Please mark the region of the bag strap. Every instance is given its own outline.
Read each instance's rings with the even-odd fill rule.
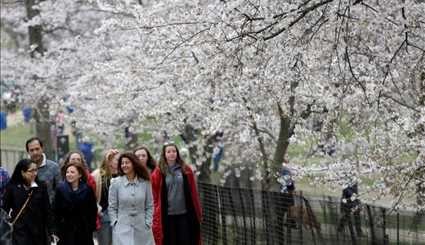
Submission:
[[[18,219],[21,215],[23,211],[26,207],[33,193],[33,191],[32,189],[28,196],[25,202],[21,208],[17,215],[11,223],[13,225],[15,224]]]

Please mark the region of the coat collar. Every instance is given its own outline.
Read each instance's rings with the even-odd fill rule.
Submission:
[[[139,185],[137,184],[141,183],[141,179],[136,176],[133,182],[130,182],[127,177],[127,176],[124,175],[122,178],[123,178],[123,182],[125,186],[132,185]]]

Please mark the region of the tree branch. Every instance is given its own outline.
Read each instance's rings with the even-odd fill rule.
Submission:
[[[302,11],[301,14],[286,27],[284,27],[276,32],[270,35],[263,38],[266,41],[275,37],[279,35],[289,28],[296,24],[297,23],[302,19],[309,13],[322,6],[333,1],[334,0],[325,0],[325,1],[318,3]]]
[[[413,106],[411,105],[409,105],[405,102],[404,102],[392,97],[392,96],[386,93],[382,93],[382,97],[388,98],[389,99],[406,108],[414,111],[418,113],[420,113],[420,110],[419,110]]]
[[[350,59],[348,51],[348,46],[346,46],[345,51],[345,55],[347,62],[348,63],[350,72],[352,76],[356,82],[358,84],[359,84],[364,94],[366,100],[369,105],[370,103],[370,102],[368,98],[366,88],[363,83],[361,83],[354,73]]]
[[[176,45],[169,53],[164,56],[164,57],[158,65],[162,65],[169,56],[173,53],[185,43],[189,41],[198,35],[210,29],[210,27],[209,27],[195,33],[189,37],[185,39],[181,42]]]

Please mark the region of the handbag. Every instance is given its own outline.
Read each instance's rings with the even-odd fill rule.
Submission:
[[[7,242],[5,244],[10,244],[8,242],[10,242],[11,244],[12,230],[12,226],[10,222],[8,220],[9,216],[8,215],[4,210],[0,208],[0,244],[2,244],[4,243],[2,242]]]
[[[8,216],[10,216],[2,209],[1,208],[0,217],[0,230],[2,234],[0,237],[0,241],[7,241],[5,242],[11,241],[13,232],[13,227],[14,225],[22,214],[24,210],[28,204],[33,193],[32,189],[26,200],[22,206],[20,210],[13,220],[12,222],[9,222]]]

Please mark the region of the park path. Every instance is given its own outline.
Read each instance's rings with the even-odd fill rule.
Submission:
[[[9,113],[7,115],[7,126],[9,127],[14,126],[20,123],[23,123],[23,116],[21,111],[17,111],[19,112]]]

